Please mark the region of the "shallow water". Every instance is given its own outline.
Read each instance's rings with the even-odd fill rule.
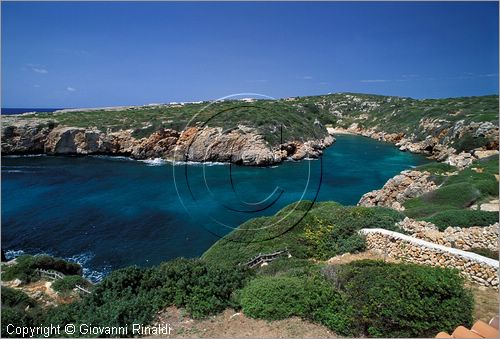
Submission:
[[[278,166],[263,168],[240,167],[223,164],[199,165],[175,165],[161,161],[134,161],[127,158],[93,157],[2,157],[2,246],[11,255],[20,250],[29,253],[46,253],[71,259],[82,264],[88,277],[96,281],[112,269],[135,264],[145,266],[181,256],[188,257],[199,256],[219,238],[249,218],[273,214],[284,206],[301,199],[334,200],[344,204],[356,204],[363,193],[380,187],[390,178],[402,170],[427,162],[423,156],[400,152],[392,145],[357,136],[341,135],[333,146],[327,149],[321,160],[286,162]]]

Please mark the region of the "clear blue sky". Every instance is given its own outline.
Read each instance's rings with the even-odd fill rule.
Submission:
[[[214,99],[234,93],[255,92],[275,97],[322,94],[330,92],[361,92],[422,98],[498,94],[498,2],[470,3],[168,3],[2,3],[2,107],[84,107]]]

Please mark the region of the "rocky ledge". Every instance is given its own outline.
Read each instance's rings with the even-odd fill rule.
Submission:
[[[403,172],[388,180],[384,186],[378,190],[374,190],[363,195],[357,205],[369,207],[380,206],[392,208],[399,211],[403,211],[404,209],[403,204],[406,200],[420,196],[425,193],[435,190],[437,187],[435,183],[430,179],[430,173],[426,171],[420,171],[408,170]]]
[[[1,133],[2,142],[1,147],[2,155],[17,154],[85,155],[94,154],[119,155],[129,156],[135,159],[144,159],[161,158],[169,160],[203,162],[230,162],[243,165],[265,166],[279,163],[285,159],[290,158],[296,160],[319,157],[327,146],[331,145],[335,140],[331,135],[322,139],[302,141],[293,141],[274,146],[270,145],[255,129],[243,126],[227,131],[217,127],[193,127],[180,131],[169,129],[160,129],[147,137],[139,138],[134,137],[132,130],[123,130],[115,132],[64,126],[60,126],[53,122],[39,121],[32,119],[11,119],[5,118],[3,122]]]

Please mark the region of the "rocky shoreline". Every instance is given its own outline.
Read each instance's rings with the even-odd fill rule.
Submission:
[[[423,154],[434,160],[447,163],[460,169],[467,167],[475,160],[498,154],[499,140],[499,128],[490,122],[478,123],[474,122],[466,124],[462,121],[456,122],[452,128],[445,129],[441,126],[439,121],[424,119],[420,122],[420,127],[425,133],[426,137],[421,141],[415,134],[407,135],[404,133],[388,133],[372,128],[363,128],[357,123],[353,123],[348,128],[336,127],[326,127],[330,135],[343,134],[347,134],[358,135],[371,138],[380,141],[392,143],[402,151],[408,151],[414,153]],[[466,134],[471,135],[476,138],[480,137],[484,137],[490,140],[487,144],[480,147],[472,148],[458,152],[454,147],[457,141]]]
[[[406,170],[388,180],[381,189],[371,191],[364,194],[358,203],[358,205],[368,207],[380,206],[392,208],[399,211],[403,211],[404,209],[403,204],[406,200],[420,196],[436,189],[437,185],[430,179],[431,173],[424,171]]]
[[[256,129],[240,125],[236,128],[225,132],[220,127],[191,127],[181,131],[170,129],[160,129],[146,137],[140,138],[135,137],[132,130],[123,130],[116,132],[56,125],[57,123],[30,119],[3,118],[1,151],[3,155],[20,155],[37,154],[60,155],[97,155],[126,156],[139,160],[159,158],[176,161],[209,162],[229,162],[241,165],[256,166],[266,166],[280,163],[286,159],[299,160],[309,158],[316,158],[322,155],[324,149],[334,143],[335,138],[327,134],[326,138],[303,141],[296,140],[277,145],[270,145]]]

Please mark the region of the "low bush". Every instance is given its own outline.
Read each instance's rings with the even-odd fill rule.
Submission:
[[[347,333],[339,333],[344,335],[359,336],[388,337],[434,337],[439,331],[452,331],[458,325],[470,326],[472,321],[473,301],[472,294],[463,288],[463,280],[455,270],[408,264],[391,264],[380,261],[362,260],[339,266],[333,279],[335,284],[351,307],[352,326]]]
[[[1,288],[1,302],[2,306],[15,307],[19,307],[23,309],[28,306],[32,307],[36,305],[36,302],[32,299],[25,293],[23,291],[3,286]]]
[[[277,320],[297,316],[321,323],[336,331],[343,332],[350,327],[348,313],[341,295],[333,289],[332,285],[317,276],[303,277],[276,276],[272,277],[260,277],[253,280],[241,291],[240,301],[243,312],[250,317],[271,320]]]
[[[465,211],[473,204],[480,204],[481,202],[488,201],[494,197],[498,197],[499,191],[498,182],[494,174],[498,174],[498,157],[485,159],[477,160],[469,167],[457,173],[459,174],[449,176],[441,175],[436,175],[432,180],[442,185],[437,189],[419,197],[408,200],[404,203],[405,211],[405,215],[412,218],[428,218],[424,220],[436,220],[442,227],[453,226],[457,226],[464,227],[476,225],[486,225],[483,223],[491,221],[492,216],[484,213],[473,213]],[[437,168],[441,168],[442,164],[436,164]]]
[[[54,258],[47,255],[38,255],[34,256],[28,255],[24,255],[16,258],[16,264],[7,266],[2,275],[2,279],[5,281],[12,280],[17,278],[26,283],[40,279],[37,273],[36,275],[36,269],[53,270],[69,275],[80,275],[82,271],[81,267],[79,264],[68,262],[59,258]]]
[[[228,266],[236,266],[249,260],[260,253],[270,253],[287,247],[294,258],[304,259],[311,258],[324,259],[343,253],[360,251],[364,249],[364,239],[356,232],[362,228],[381,228],[398,231],[402,231],[394,224],[405,216],[401,213],[387,208],[376,207],[372,208],[357,206],[343,206],[334,202],[322,202],[313,204],[308,201],[302,201],[287,206],[273,216],[252,219],[241,225],[235,230],[212,246],[202,257],[203,259],[224,264]]]
[[[23,310],[18,308],[8,307],[2,307],[1,314],[1,337],[4,338],[9,337],[16,338],[20,337],[14,333],[9,334],[6,327],[10,324],[14,324],[15,326],[24,327],[29,327],[35,325],[32,318],[28,313]]]
[[[364,237],[357,233],[359,229],[366,228],[382,228],[391,230],[402,231],[394,225],[396,222],[402,219],[402,215],[398,212],[389,209],[379,208],[370,208],[355,206],[357,207],[339,207],[329,213],[317,213],[311,222],[306,224],[303,237],[301,237],[308,246],[308,256],[314,258],[324,260],[337,255],[349,252],[354,253],[365,250],[365,242]]]
[[[499,216],[497,212],[493,212],[478,210],[465,209],[463,210],[447,210],[440,212],[438,212],[432,216],[424,219],[425,220],[433,223],[442,231],[449,227],[461,227],[484,226],[490,225],[499,221]]]
[[[61,279],[56,280],[52,285],[52,287],[55,291],[62,292],[68,292],[74,289],[76,285],[78,285],[85,288],[90,286],[90,284],[86,279],[81,276],[77,275],[68,275]]]
[[[207,263],[199,260],[193,260],[180,259],[164,263],[157,268],[148,271],[145,276],[144,281],[144,285],[147,289],[158,290],[159,298],[167,304],[171,304],[181,307],[185,307],[194,318],[198,318],[217,313],[229,306],[237,306],[230,303],[232,293],[243,286],[249,276],[249,272],[244,267],[232,268],[223,267],[219,265]]]
[[[467,182],[462,182],[454,184],[447,185],[423,195],[419,198],[430,204],[443,206],[443,205],[456,208],[464,208],[469,206],[481,196],[481,192],[473,185]]]
[[[475,137],[470,133],[465,133],[462,137],[455,142],[453,146],[458,151],[456,152],[468,151],[485,146],[489,143],[489,140],[483,136]]]
[[[433,162],[428,164],[427,164],[416,167],[415,170],[431,172],[429,173],[434,174],[441,174],[449,172],[452,172],[456,170],[456,167],[450,165],[445,163]]]
[[[249,275],[246,269],[224,268],[215,264],[210,264],[199,260],[177,259],[152,268],[146,269],[131,267],[114,271],[101,282],[94,287],[93,293],[67,306],[54,308],[49,311],[43,322],[47,324],[59,324],[63,326],[67,323],[91,323],[96,326],[130,326],[135,323],[147,324],[151,322],[156,312],[165,307],[173,305],[185,308],[193,318],[199,318],[217,313],[230,306],[235,307],[233,295],[235,291],[241,288]]]

